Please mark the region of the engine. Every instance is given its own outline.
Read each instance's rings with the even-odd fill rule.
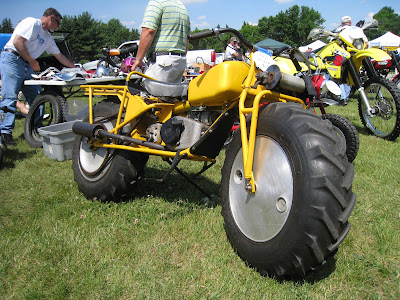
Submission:
[[[197,110],[193,110],[187,117],[177,116],[171,118],[163,124],[159,123],[153,124],[148,127],[146,131],[147,139],[148,141],[161,144],[162,140],[168,148],[172,150],[182,150],[190,147],[196,143],[208,128],[218,117],[219,113],[215,112]]]

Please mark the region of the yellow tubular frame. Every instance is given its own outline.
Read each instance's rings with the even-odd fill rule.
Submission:
[[[80,87],[85,90],[89,97],[89,123],[93,125],[93,95],[120,95],[122,100],[118,114],[116,126],[109,133],[117,133],[119,129],[120,129],[133,120],[145,112],[154,108],[169,107],[173,108],[176,105],[167,103],[155,103],[147,105],[146,107],[138,112],[133,116],[121,123],[123,110],[127,103],[130,97],[127,97],[128,87],[124,86],[96,85],[84,85]],[[147,147],[138,145],[131,146],[112,144],[105,144],[100,141],[95,141],[92,146],[133,151],[164,157],[174,158],[176,156],[176,152],[170,151],[151,149]],[[190,147],[180,152],[181,155],[187,154],[187,159],[202,161],[215,162],[215,160],[204,156],[194,155],[190,153]],[[128,82],[131,76],[135,74],[150,79],[154,79],[141,73],[134,71],[129,74],[126,80]]]
[[[246,191],[253,193],[256,191],[256,186],[254,180],[253,167],[255,144],[256,134],[258,121],[260,100],[264,97],[270,102],[287,102],[287,101],[299,103],[306,109],[304,102],[298,98],[282,94],[268,90],[263,90],[257,93],[250,108],[246,108],[245,104],[248,94],[252,94],[250,89],[255,76],[256,68],[255,63],[253,60],[252,53],[250,53],[252,63],[247,77],[244,83],[244,88],[240,96],[239,105],[239,113],[241,137],[244,168],[244,175],[246,182]],[[249,138],[247,135],[246,114],[251,114],[251,120],[249,134]]]
[[[247,76],[242,86],[243,90],[239,98],[231,102],[225,107],[224,112],[234,107],[239,101],[239,116],[244,168],[244,175],[246,182],[246,190],[253,194],[256,190],[253,172],[253,165],[256,135],[259,113],[259,108],[260,102],[263,98],[269,102],[294,102],[302,105],[306,109],[304,102],[298,98],[263,89],[255,89],[251,87],[254,82],[256,71],[256,66],[253,57],[253,53],[250,53],[251,65]],[[182,103],[172,104],[160,102],[149,104],[121,123],[123,111],[127,104],[129,97],[127,97],[128,87],[124,86],[96,85],[84,85],[83,88],[89,96],[89,122],[93,125],[93,95],[115,95],[120,96],[121,103],[117,119],[116,127],[109,132],[114,133],[142,114],[154,108],[164,108],[171,107],[171,111],[178,113],[182,113],[190,108],[190,104],[186,103]],[[95,141],[92,146],[134,151],[164,157],[174,158],[177,152],[171,151],[151,149],[145,146],[137,145],[129,145],[105,144],[100,141]],[[187,153],[187,159],[199,161],[205,161],[214,162],[216,159],[211,159],[204,156],[194,155],[190,153],[190,147],[180,152],[182,155]],[[135,74],[150,79],[154,79],[136,71],[130,73],[125,81],[129,82],[131,76]],[[247,133],[246,114],[251,114],[251,120],[249,132],[249,137]],[[246,101],[250,94],[254,99],[249,107],[245,107]]]

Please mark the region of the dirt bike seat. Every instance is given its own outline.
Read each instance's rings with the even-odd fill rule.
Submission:
[[[172,83],[157,81],[148,79],[144,79],[146,80],[143,80],[143,85],[147,92],[151,95],[157,97],[164,97],[183,98],[187,98],[188,94],[188,83]]]

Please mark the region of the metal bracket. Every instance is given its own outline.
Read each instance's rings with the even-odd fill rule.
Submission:
[[[187,154],[180,155],[180,151],[178,151],[172,161],[169,158],[163,159],[170,164],[170,168],[169,169],[164,175],[161,179],[145,178],[143,179],[146,180],[151,181],[155,181],[160,183],[165,181],[170,174],[171,174],[173,170],[176,170],[178,174],[182,176],[197,189],[207,197],[211,200],[212,196],[202,189],[192,178],[194,178],[198,176],[207,170],[213,165],[216,163],[214,162],[210,163],[212,164],[204,165],[202,169],[203,170],[201,170],[193,176],[191,177],[177,167],[181,160],[187,157]]]

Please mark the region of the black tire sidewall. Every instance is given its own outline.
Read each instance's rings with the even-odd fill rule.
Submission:
[[[26,141],[31,147],[38,148],[42,147],[42,142],[40,138],[33,127],[33,116],[37,108],[44,103],[49,102],[52,106],[54,116],[54,120],[51,125],[62,123],[64,120],[62,112],[62,108],[64,100],[62,96],[52,92],[43,92],[35,98],[35,99],[32,103],[25,121],[24,128],[24,136]]]
[[[350,120],[342,116],[335,114],[324,114],[320,116],[325,120],[328,120],[338,129],[343,133],[345,139],[346,147],[346,154],[349,161],[353,162],[357,155],[359,148],[359,136],[357,130]]]

